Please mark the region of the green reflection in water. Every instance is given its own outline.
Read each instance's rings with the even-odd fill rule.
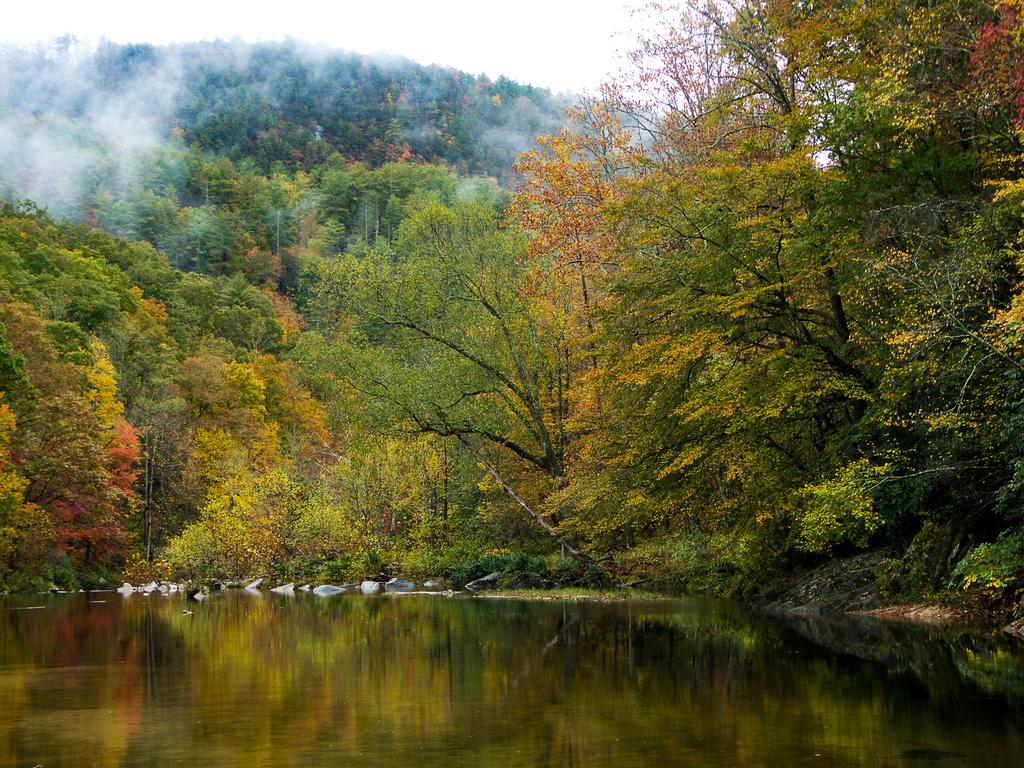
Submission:
[[[750,617],[730,604],[696,600],[660,603],[570,604],[422,597],[285,597],[227,592],[199,605],[175,597],[105,594],[0,599],[0,766],[412,766],[416,768],[475,766],[884,766],[891,765],[1008,766],[1024,764],[1024,656],[1010,640],[845,620],[784,623]]]

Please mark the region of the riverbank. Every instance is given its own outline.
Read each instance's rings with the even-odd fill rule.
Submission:
[[[980,631],[1002,630],[1024,639],[1024,618],[1015,614],[1014,605],[986,600],[977,593],[939,594],[931,598],[901,600],[884,594],[879,575],[891,553],[884,551],[873,551],[834,560],[796,576],[749,603],[749,607],[756,612],[779,616],[802,617],[825,615],[868,617],[888,621],[946,627],[959,627]]]
[[[980,616],[965,606],[956,606],[933,602],[915,602],[911,603],[887,605],[874,609],[849,612],[853,615],[872,617],[886,620],[916,623],[947,627],[952,626],[962,626],[991,627],[992,623],[988,618]]]
[[[454,594],[445,590],[466,590],[465,594],[486,599],[503,599],[546,602],[582,602],[671,601],[688,593],[710,596],[729,596],[727,590],[719,590],[713,582],[686,591],[676,582],[668,589],[649,573],[631,574],[645,577],[654,590],[616,586],[572,586],[584,582],[587,573],[556,568],[542,558],[515,553],[440,564],[435,562],[430,569],[402,567],[410,564],[397,561],[371,575],[354,563],[345,568],[324,567],[276,571],[257,581],[257,577],[209,579],[180,583],[162,580],[155,569],[135,587],[125,584],[118,591],[184,591],[188,596],[203,595],[222,588],[262,585],[262,589],[299,590],[301,585],[321,586],[341,592],[372,591],[403,593],[412,590]],[[837,559],[791,574],[773,583],[766,583],[763,593],[746,601],[746,607],[755,613],[785,617],[848,616],[943,627],[959,627],[982,632],[1003,628],[1010,634],[1024,638],[1024,617],[1009,604],[998,604],[976,592],[947,592],[915,597],[889,593],[884,587],[897,555],[889,550],[877,550]],[[385,583],[397,574],[403,587],[388,588]],[[615,581],[629,581],[622,573]],[[364,582],[376,589],[362,589]]]

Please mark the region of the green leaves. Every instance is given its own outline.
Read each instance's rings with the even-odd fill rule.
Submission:
[[[886,481],[891,467],[874,465],[863,459],[848,464],[827,480],[805,486],[797,493],[802,501],[798,527],[801,548],[811,552],[829,552],[832,547],[843,544],[865,547],[871,536],[885,522],[875,505],[875,491],[880,484]]]
[[[1024,564],[1024,533],[1018,530],[1006,532],[994,542],[979,544],[953,570],[951,585],[955,585],[965,590],[972,589],[988,590],[996,595],[1013,588],[1020,588]]]
[[[340,326],[333,346],[336,371],[370,399],[386,406],[395,421],[411,429],[443,435],[472,435],[508,449],[547,472],[558,472],[558,459],[544,400],[553,377],[551,341],[532,306],[520,292],[522,242],[516,235],[499,230],[492,211],[481,205],[460,203],[450,208],[430,202],[403,223],[394,260],[376,253],[360,259],[344,255],[321,266],[316,293]]]

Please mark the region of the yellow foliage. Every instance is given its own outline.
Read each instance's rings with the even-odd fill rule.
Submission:
[[[248,411],[256,420],[262,420],[266,418],[266,399],[265,395],[266,385],[253,364],[249,363],[231,362],[226,365],[226,378],[238,393],[239,405]]]
[[[106,440],[112,435],[115,427],[124,417],[124,407],[118,396],[118,387],[115,369],[111,363],[107,349],[102,342],[95,338],[90,342],[93,355],[93,362],[85,371],[88,387],[85,393],[85,399],[97,416]]]

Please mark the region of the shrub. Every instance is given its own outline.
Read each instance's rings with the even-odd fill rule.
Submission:
[[[953,572],[952,585],[966,590],[973,589],[986,591],[995,596],[1001,595],[1012,589],[1024,586],[1024,530],[1004,532],[995,542],[980,544],[959,562]]]
[[[369,548],[364,550],[354,558],[352,565],[353,568],[359,575],[364,577],[377,575],[386,571],[387,567],[387,560],[381,551],[373,548]]]
[[[826,481],[806,486],[799,493],[804,508],[798,524],[801,548],[810,552],[829,552],[833,546],[847,542],[859,547],[866,546],[869,537],[884,522],[874,505],[874,489],[889,471],[889,466],[874,466],[865,459],[850,464]]]
[[[217,563],[218,548],[216,540],[209,526],[204,522],[198,522],[190,525],[179,535],[171,540],[162,554],[172,574],[194,581],[205,580],[214,574]]]
[[[512,577],[519,574],[531,572],[543,575],[547,573],[543,557],[519,552],[505,554],[487,554],[449,567],[444,575],[456,585],[460,586],[494,572],[502,572],[506,578]]]
[[[319,580],[329,583],[334,583],[346,581],[354,569],[353,560],[352,556],[345,554],[341,554],[333,559],[320,563],[316,570],[316,574]]]

